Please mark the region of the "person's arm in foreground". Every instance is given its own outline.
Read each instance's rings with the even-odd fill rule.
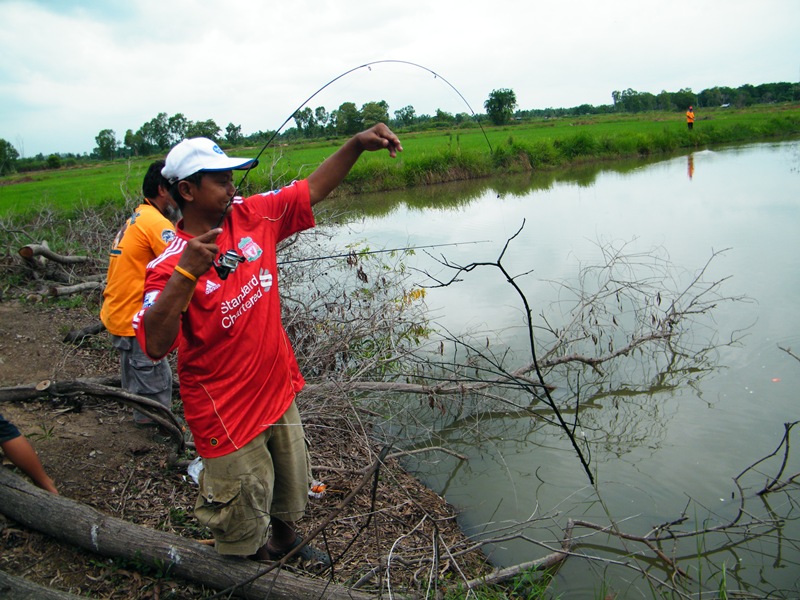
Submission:
[[[31,478],[37,486],[51,493],[58,494],[57,489],[53,481],[46,473],[34,449],[25,436],[21,435],[20,436],[2,443],[2,449],[8,459]]]
[[[402,151],[402,146],[398,138],[386,125],[379,123],[367,130],[353,136],[332,155],[328,158],[307,178],[310,195],[310,201],[312,205],[322,200],[339,185],[364,151],[375,151],[387,148],[392,158],[396,157],[398,151]]]
[[[152,358],[157,359],[166,355],[170,350],[178,335],[180,327],[181,315],[188,305],[194,292],[196,281],[175,270],[172,275],[168,284],[160,294],[156,303],[145,311],[142,324],[146,333],[146,354]],[[179,265],[182,270],[190,274],[202,274],[209,270],[220,250],[214,242],[222,229],[215,228],[189,241],[180,258]]]

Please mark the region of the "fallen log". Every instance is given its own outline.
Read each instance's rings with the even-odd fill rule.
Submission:
[[[62,382],[44,380],[33,386],[19,386],[0,388],[0,400],[28,400],[48,396],[64,396],[82,393],[104,398],[112,398],[143,413],[167,430],[177,443],[179,453],[183,451],[185,444],[182,427],[170,410],[154,400],[125,391],[120,388],[106,385],[107,379],[96,378],[94,379],[80,379]]]
[[[85,281],[84,282],[63,286],[50,286],[48,294],[53,297],[58,297],[65,296],[86,291],[101,290],[105,287],[102,281]]]
[[[48,247],[46,243],[40,244],[29,244],[19,249],[18,252],[20,256],[28,260],[32,260],[36,257],[43,257],[61,264],[74,264],[91,262],[93,259],[87,256],[67,256],[58,254],[54,252]]]
[[[85,596],[80,596],[39,585],[23,578],[15,576],[0,570],[0,598],[7,598],[17,600],[85,600]]]
[[[541,558],[528,562],[519,564],[504,568],[498,568],[486,575],[479,578],[467,581],[465,586],[469,591],[486,585],[491,585],[506,582],[518,576],[527,571],[541,571],[554,569],[560,566],[568,557],[571,551],[573,540],[572,534],[573,530],[573,525],[571,520],[566,528],[560,551],[555,551]]]
[[[263,565],[246,559],[221,556],[212,548],[194,540],[140,526],[106,515],[87,505],[40,490],[6,468],[0,468],[0,512],[24,526],[99,555],[139,561],[154,568],[168,568],[170,574],[218,590],[231,590],[231,594],[241,598],[262,600],[268,597],[275,600],[308,598],[337,600],[342,599],[367,600],[375,595],[349,589],[325,580],[299,576],[282,570],[274,570],[264,577],[258,575],[267,568]]]
[[[94,323],[78,330],[73,330],[68,333],[62,341],[65,343],[72,343],[78,345],[86,338],[100,333],[105,330],[105,325],[99,320]]]
[[[31,400],[50,395],[58,395],[57,391],[61,384],[55,384],[49,380],[44,380],[34,384],[27,384],[16,386],[0,387],[0,401],[20,401]],[[78,385],[82,383],[101,385],[120,388],[120,376],[107,376],[109,377],[88,378],[75,380],[71,385]]]

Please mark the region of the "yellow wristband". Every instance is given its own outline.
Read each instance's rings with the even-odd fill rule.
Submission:
[[[178,272],[181,275],[189,279],[194,282],[197,282],[197,277],[195,276],[191,273],[181,267],[177,265],[176,265],[174,269],[174,271]]]

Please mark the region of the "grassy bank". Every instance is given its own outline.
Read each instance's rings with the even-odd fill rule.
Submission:
[[[800,136],[800,104],[759,106],[742,109],[711,109],[698,112],[694,130],[688,131],[681,113],[650,113],[607,115],[569,119],[547,119],[482,129],[475,127],[420,133],[399,131],[406,151],[394,162],[383,153],[364,155],[338,192],[353,193],[402,188],[507,173],[546,169],[568,165],[633,157],[667,155],[686,149]],[[141,180],[148,165],[155,157],[116,161],[89,168],[62,169],[0,178],[0,216],[9,216],[45,206],[59,211],[111,202],[120,203],[139,196]],[[342,140],[329,140],[268,148],[262,156],[261,164],[248,175],[247,185],[249,191],[268,189],[306,175],[337,148]],[[260,148],[233,148],[227,153],[237,156],[254,156]]]

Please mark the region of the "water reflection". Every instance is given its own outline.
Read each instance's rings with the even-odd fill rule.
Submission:
[[[460,508],[463,528],[475,532],[495,530],[498,523],[527,523],[532,513],[550,518],[548,527],[540,526],[528,538],[559,546],[567,517],[577,515],[606,524],[611,517],[639,533],[683,515],[712,525],[731,519],[740,508],[734,475],[774,449],[785,422],[797,420],[798,363],[779,348],[794,345],[800,332],[800,311],[795,310],[800,290],[800,197],[797,193],[800,142],[790,142],[694,153],[659,162],[635,161],[609,171],[598,165],[575,173],[538,174],[484,181],[460,195],[446,186],[385,197],[359,198],[348,205],[365,207],[360,220],[340,230],[343,239],[367,239],[390,246],[490,239],[495,243],[446,250],[448,259],[459,264],[495,259],[504,242],[526,218],[529,225],[507,258],[510,274],[533,271],[524,288],[537,317],[547,316],[550,326],[537,321],[536,339],[547,343],[564,327],[553,308],[575,305],[563,302],[564,282],[576,289],[581,267],[596,259],[599,240],[623,240],[643,256],[653,247],[664,247],[672,264],[686,267],[680,278],[692,277],[713,251],[730,248],[709,271],[710,280],[722,282],[726,296],[752,297],[755,302],[722,303],[714,309],[714,320],[689,329],[685,339],[695,352],[641,356],[634,351],[618,370],[591,380],[580,368],[562,369],[553,395],[578,434],[585,433],[599,484],[596,490],[588,486],[568,442],[550,422],[554,413],[527,393],[496,389],[496,405],[470,393],[435,402],[433,408],[412,398],[393,406],[415,423],[402,431],[387,421],[385,434],[411,440],[414,447],[438,445],[457,449],[469,458],[419,454],[408,462],[432,488]],[[674,547],[674,556],[694,557],[705,578],[720,572],[722,556],[734,566],[728,584],[742,590],[798,590],[800,526],[796,517],[797,488],[772,496],[769,507],[750,500],[758,488],[744,486],[750,512],[761,516],[770,535],[754,545],[708,535],[699,551],[694,542]],[[490,337],[494,363],[511,372],[524,348],[523,311],[502,277],[475,274],[456,287],[430,291],[426,301],[437,323],[450,332],[474,331],[477,349]],[[565,598],[594,597],[598,586],[583,561],[570,559],[559,572],[554,592]],[[541,556],[541,549],[521,539],[496,545],[491,559],[506,566]],[[606,582],[630,581],[630,572],[608,570]],[[800,473],[800,457],[788,456],[784,474]],[[419,253],[410,269],[430,270],[430,258]],[[517,359],[502,363],[501,338]],[[786,519],[782,530],[769,529],[774,514]],[[779,468],[772,466],[760,472],[760,485]],[[615,348],[623,347],[624,335],[613,340]],[[588,329],[583,343],[593,346]],[[694,167],[703,174],[694,181]]]
[[[498,198],[511,197],[524,197],[531,193],[548,191],[561,184],[575,185],[581,188],[590,188],[602,173],[632,174],[647,166],[662,162],[664,158],[643,157],[604,163],[581,165],[568,168],[537,171],[420,187],[412,190],[400,190],[335,198],[315,208],[319,222],[331,225],[347,223],[354,219],[386,217],[401,207],[417,211],[422,211],[463,208],[487,195]]]

